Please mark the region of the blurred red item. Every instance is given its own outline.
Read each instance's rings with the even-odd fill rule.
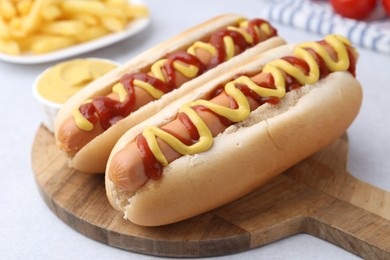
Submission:
[[[385,10],[388,15],[390,16],[390,0],[382,0],[382,3]]]
[[[332,6],[334,11],[344,17],[360,20],[364,19],[375,9],[377,2],[376,0],[330,0],[330,2]],[[384,4],[386,1],[389,8],[390,6],[390,0],[383,0]]]

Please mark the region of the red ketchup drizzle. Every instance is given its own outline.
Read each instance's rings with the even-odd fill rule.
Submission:
[[[151,151],[147,142],[146,138],[142,135],[138,135],[137,140],[137,145],[141,155],[143,162],[145,172],[148,177],[155,180],[160,178],[162,176],[162,172],[163,170],[162,166],[155,157]]]
[[[195,77],[196,77],[202,74],[205,70],[205,65],[195,56],[190,54],[185,51],[178,51],[178,52],[170,54],[167,55],[167,57],[168,61],[164,63],[163,67],[165,71],[167,84],[173,89],[178,87],[180,87],[175,85],[176,80],[175,77],[175,73],[176,71],[174,67],[174,63],[175,61],[179,61],[183,63],[188,65],[192,65],[198,67],[199,71]]]
[[[348,69],[349,72],[355,77],[356,77],[356,62],[357,60],[355,55],[354,57],[353,49],[351,47],[347,46],[347,50],[349,58],[350,65]]]
[[[182,124],[185,128],[189,136],[188,138],[185,137],[178,134],[177,133],[163,127],[161,127],[161,129],[170,134],[179,140],[186,145],[191,145],[195,143],[199,140],[199,134],[195,126],[190,119],[187,114],[183,113],[179,113],[177,117],[177,118]]]
[[[130,89],[134,89],[134,83],[133,85],[134,80],[138,80],[143,81],[149,84],[165,93],[167,93],[173,90],[173,89],[164,82],[156,78],[145,73],[134,73],[132,74],[127,74],[123,76],[120,80],[120,81],[128,92]]]
[[[187,145],[193,144],[199,140],[199,134],[195,126],[191,120],[186,113],[179,113],[178,116],[178,118],[183,125],[186,129],[187,130],[189,135],[189,139],[185,142],[182,143],[185,143]]]
[[[322,57],[312,49],[307,49],[307,50],[315,59],[317,64],[319,64],[320,78],[323,78],[327,76],[330,72],[326,65],[326,64]]]
[[[80,111],[83,116],[89,121],[95,125],[99,120],[104,129],[107,129],[120,120],[124,118],[134,111],[135,98],[134,89],[134,80],[140,80],[150,84],[156,88],[166,93],[172,90],[165,83],[158,79],[144,73],[135,73],[133,74],[127,74],[123,76],[120,80],[126,90],[128,95],[126,99],[122,102],[110,98],[105,96],[100,96],[96,97],[89,103],[84,104],[79,107]]]
[[[163,168],[154,155],[151,151],[145,137],[141,133],[137,138],[137,145],[143,160],[144,170],[147,176],[152,179],[159,179],[162,175]],[[178,118],[187,130],[189,134],[189,138],[186,138],[166,129],[161,128],[167,132],[174,136],[182,142],[187,145],[193,144],[199,140],[199,134],[195,126],[190,119],[187,114],[183,113],[179,113]]]
[[[252,37],[254,41],[254,44],[256,44],[261,41],[262,41],[263,38],[273,37],[277,35],[277,30],[271,26],[268,22],[262,19],[253,19],[248,22],[248,26],[246,30]],[[270,30],[270,34],[268,35],[259,35],[257,29],[255,28],[261,28],[262,23],[263,24],[267,24],[269,26]]]
[[[80,112],[83,117],[94,125],[98,122],[99,119],[95,113],[95,109],[92,103],[87,103],[80,106],[79,109]]]
[[[209,69],[213,68],[220,64],[226,60],[226,52],[225,45],[223,39],[225,36],[229,36],[233,39],[235,50],[235,55],[237,55],[241,53],[251,46],[253,46],[251,44],[247,43],[243,35],[242,35],[238,32],[231,30],[226,29],[222,29],[211,36],[210,42],[216,49],[216,55],[213,56],[210,62],[207,67]]]

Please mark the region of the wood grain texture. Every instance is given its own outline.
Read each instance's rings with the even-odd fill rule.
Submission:
[[[83,174],[68,168],[66,156],[55,147],[53,135],[41,126],[36,135],[32,150],[32,165],[38,187],[43,198],[52,211],[69,226],[88,237],[106,244],[127,250],[146,254],[162,256],[188,257],[226,255],[255,248],[298,233],[307,233],[335,244],[366,259],[390,259],[390,193],[362,182],[351,176],[346,169],[348,142],[346,136],[339,139],[333,144],[298,164],[249,195],[215,210],[182,222],[160,227],[141,227],[124,220],[122,214],[112,209],[105,195],[104,176]]]

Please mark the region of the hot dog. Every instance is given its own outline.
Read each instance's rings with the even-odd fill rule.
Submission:
[[[119,137],[128,129],[156,112],[173,100],[197,87],[200,83],[214,77],[235,64],[239,64],[249,57],[285,43],[277,34],[276,30],[266,21],[259,19],[249,20],[238,15],[229,14],[218,17],[197,26],[149,50],[102,78],[94,82],[70,99],[59,112],[55,124],[56,144],[70,156],[70,166],[82,172],[103,173],[111,149]]]
[[[106,169],[106,189],[109,200],[113,207],[125,213],[125,218],[139,225],[154,226],[172,223],[197,215],[230,202],[250,192],[296,163],[326,146],[343,134],[358,114],[362,98],[361,86],[355,78],[355,65],[359,55],[346,38],[336,35],[329,35],[324,40],[280,47],[274,49],[204,85],[128,131],[119,140],[112,151]]]

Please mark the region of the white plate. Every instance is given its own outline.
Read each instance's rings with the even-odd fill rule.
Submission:
[[[36,64],[48,62],[63,59],[101,48],[107,46],[125,39],[132,36],[146,28],[150,21],[150,16],[143,18],[135,20],[129,23],[124,31],[116,33],[109,34],[91,41],[79,44],[66,48],[56,51],[45,54],[40,55],[24,54],[17,56],[0,53],[0,60],[13,63],[26,64]],[[141,5],[145,5],[142,1],[138,0],[136,1],[132,1],[132,3],[136,3]]]

